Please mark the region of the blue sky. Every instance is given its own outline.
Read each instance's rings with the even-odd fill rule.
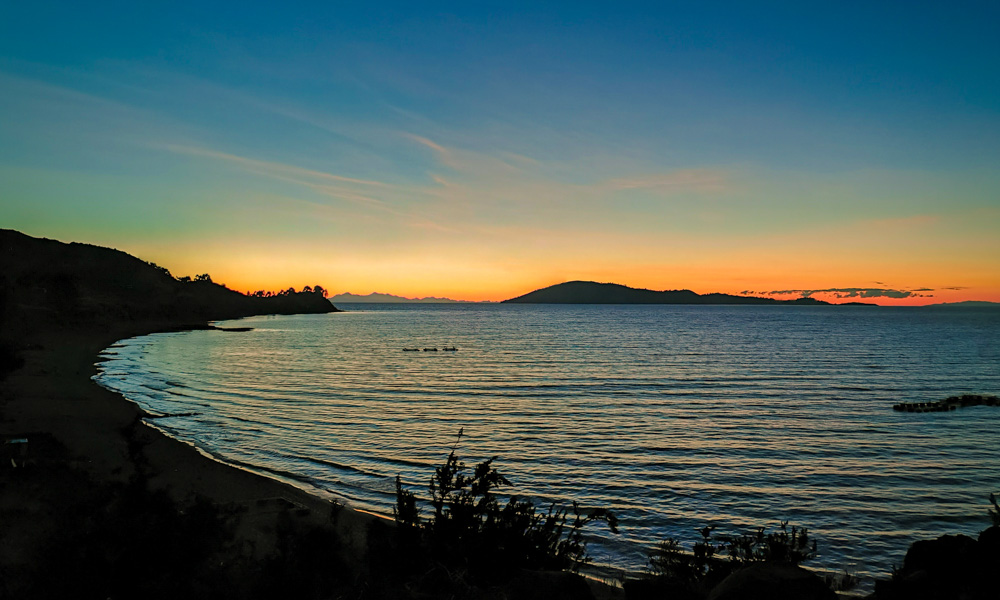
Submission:
[[[612,280],[655,289],[687,287],[702,291],[874,288],[879,281],[897,290],[964,288],[965,293],[1000,299],[1000,245],[983,239],[1000,229],[1000,48],[995,31],[1000,5],[993,3],[713,3],[546,4],[480,3],[298,3],[264,4],[104,3],[99,7],[44,2],[3,5],[0,16],[0,224],[30,233],[120,247],[180,272],[208,271],[238,287],[286,287],[309,275],[332,290],[500,298],[569,278]]]

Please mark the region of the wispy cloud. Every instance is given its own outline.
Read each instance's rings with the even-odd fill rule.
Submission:
[[[518,177],[523,179],[536,178],[545,166],[539,161],[509,152],[499,152],[495,155],[490,153],[443,145],[426,137],[402,131],[403,137],[432,150],[438,164],[466,177],[487,181],[493,181],[500,178]]]
[[[319,171],[307,169],[292,165],[249,158],[204,148],[168,144],[163,148],[175,153],[212,158],[232,163],[262,174],[287,176],[288,177],[304,177],[343,183],[349,183],[377,187],[391,187],[391,185],[382,182],[355,178]]]
[[[515,175],[525,179],[557,182],[556,173],[563,173],[565,165],[547,162],[528,156],[507,151],[483,152],[446,145],[424,136],[402,131],[403,137],[432,150],[439,164],[467,177],[497,178]],[[574,193],[589,190],[604,193],[633,190],[651,190],[668,194],[680,191],[719,191],[730,187],[732,175],[728,169],[718,168],[682,168],[663,172],[629,176],[616,176],[600,179],[592,183],[563,184]]]
[[[147,107],[68,86],[0,71],[0,112],[18,115],[18,119],[10,119],[4,125],[26,133],[30,139],[49,145],[53,154],[72,153],[74,148],[84,148],[93,155],[97,146],[109,144],[130,146],[143,145],[149,138],[175,139],[194,130],[189,124]],[[15,140],[4,140],[5,146]]]
[[[400,136],[432,151],[438,170],[432,165],[426,174],[432,183],[419,189],[420,196],[436,197],[453,214],[488,214],[505,220],[522,218],[529,213],[535,221],[551,226],[561,226],[574,221],[582,215],[597,219],[606,212],[607,218],[616,219],[624,217],[620,194],[639,191],[651,198],[671,199],[688,192],[714,192],[725,189],[729,184],[731,173],[724,169],[680,169],[637,176],[615,176],[586,181],[591,172],[567,169],[565,164],[544,161],[520,154],[504,151],[487,152],[448,145],[427,137],[403,131]]]
[[[641,177],[621,178],[611,179],[603,183],[602,187],[611,190],[624,190],[643,189],[660,190],[666,192],[681,190],[710,191],[721,191],[726,189],[730,176],[727,171],[720,169],[682,169],[667,173],[655,174]]]
[[[417,223],[425,225],[430,221],[426,218],[400,210],[378,196],[395,189],[394,185],[378,181],[357,178],[305,168],[278,162],[255,159],[201,147],[184,146],[167,144],[160,147],[168,151],[179,154],[210,159],[226,163],[259,175],[305,187],[319,194],[381,211]]]

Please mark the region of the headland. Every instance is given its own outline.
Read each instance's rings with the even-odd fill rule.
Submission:
[[[0,433],[3,455],[0,459],[0,509],[4,526],[0,536],[0,597],[46,598],[51,597],[105,598],[110,597],[344,598],[433,597],[409,592],[411,574],[402,566],[389,522],[288,483],[227,464],[159,431],[137,405],[93,382],[99,352],[121,339],[157,332],[215,328],[210,322],[256,315],[340,312],[316,290],[246,296],[213,282],[208,275],[176,279],[166,269],[113,249],[30,237],[15,231],[0,230]],[[614,597],[614,589],[566,573],[522,574],[497,583],[500,596],[541,598],[554,588],[575,590],[569,598]],[[422,588],[452,590],[455,586],[431,581]],[[502,589],[532,590],[528,596]],[[217,335],[240,335],[222,330]]]
[[[207,279],[175,280],[166,270],[113,249],[36,238],[0,229],[0,425],[4,454],[0,472],[0,507],[6,529],[0,537],[0,572],[4,574],[0,595],[11,597],[107,597],[111,596],[162,597],[226,590],[237,597],[256,597],[250,586],[276,581],[258,572],[263,563],[275,567],[292,532],[318,531],[338,540],[320,555],[343,567],[342,577],[352,568],[351,557],[362,555],[371,516],[338,508],[329,501],[284,483],[215,460],[145,424],[141,408],[92,382],[99,351],[121,339],[154,332],[211,327],[210,321],[262,314],[325,313],[339,310],[320,295],[309,292],[250,298]],[[202,569],[213,560],[221,561],[219,569],[184,579],[183,570],[191,566]],[[184,564],[186,554],[199,564]]]

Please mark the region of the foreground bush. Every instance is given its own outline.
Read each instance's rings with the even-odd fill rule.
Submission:
[[[650,564],[653,574],[677,580],[695,583],[718,574],[727,574],[737,568],[751,563],[775,561],[797,565],[814,557],[816,553],[816,542],[811,540],[806,529],[794,526],[789,530],[787,522],[781,522],[778,532],[766,533],[766,528],[760,527],[754,533],[720,537],[717,541],[712,539],[713,526],[700,529],[702,540],[694,544],[690,554],[684,552],[678,540],[671,538],[666,540],[650,553]]]
[[[472,470],[455,455],[462,431],[443,465],[437,468],[429,484],[431,515],[422,519],[416,495],[404,489],[398,475],[396,481],[397,504],[393,512],[405,541],[429,553],[429,558],[451,568],[466,569],[479,577],[519,569],[575,570],[588,559],[582,533],[584,526],[595,521],[604,521],[612,531],[617,533],[617,518],[605,508],[582,510],[575,501],[570,508],[560,508],[553,504],[541,511],[531,502],[515,495],[502,502],[496,491],[512,484],[493,465],[495,457],[477,464]]]
[[[814,557],[816,553],[816,542],[812,540],[805,528],[789,527],[787,522],[782,522],[778,530],[770,533],[763,526],[753,532],[734,536],[713,536],[715,526],[709,526],[699,530],[702,539],[692,544],[690,551],[685,551],[678,539],[668,538],[649,553],[650,578],[629,582],[626,587],[630,597],[638,598],[670,595],[680,598],[701,598],[724,579],[738,570],[753,564],[768,563],[796,566]]]

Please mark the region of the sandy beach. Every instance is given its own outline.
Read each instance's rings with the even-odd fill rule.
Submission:
[[[275,523],[281,513],[291,511],[301,527],[317,527],[334,531],[343,544],[343,558],[357,569],[365,552],[366,530],[375,517],[347,509],[338,511],[335,525],[330,519],[334,504],[290,485],[219,462],[143,423],[139,407],[91,381],[99,351],[120,339],[177,326],[164,323],[130,323],[120,327],[97,330],[46,330],[24,340],[24,367],[8,375],[0,394],[0,430],[5,440],[27,439],[26,450],[19,450],[13,464],[4,464],[0,508],[5,516],[5,530],[0,542],[0,560],[9,586],[21,571],[26,574],[50,542],[64,533],[54,529],[73,499],[85,496],[90,488],[107,484],[125,484],[141,472],[151,491],[163,490],[182,508],[202,498],[235,511],[236,544],[251,549],[244,558],[262,557],[273,551]]]
[[[0,559],[5,593],[35,598],[40,569],[73,569],[52,556],[52,548],[72,543],[91,530],[73,533],[78,524],[82,529],[92,516],[80,513],[106,511],[100,500],[109,496],[101,490],[113,489],[112,499],[138,480],[149,494],[165,493],[180,512],[206,502],[219,509],[233,537],[212,558],[225,566],[224,579],[243,579],[245,574],[261,577],[262,567],[287,559],[289,540],[295,540],[295,553],[316,552],[301,540],[328,539],[320,554],[333,553],[334,573],[325,577],[343,588],[314,594],[318,597],[396,597],[396,593],[369,583],[374,579],[390,582],[397,566],[382,564],[379,548],[369,553],[369,544],[388,545],[388,520],[347,508],[286,483],[222,463],[144,423],[141,408],[92,381],[100,351],[119,340],[156,331],[205,326],[159,322],[132,322],[96,329],[48,329],[23,338],[23,367],[7,375],[0,393],[0,432],[4,440],[27,439],[26,451],[19,448],[12,464],[1,467],[0,507],[5,529],[0,539]],[[562,574],[517,576],[500,591],[492,590],[487,597],[554,597],[577,598],[619,596],[621,591],[594,581],[567,587]],[[230,591],[233,597],[258,597],[268,587],[259,583],[252,590],[235,580]],[[94,549],[78,549],[87,553],[109,551],[99,539]],[[286,576],[281,569],[275,576],[279,582]]]

